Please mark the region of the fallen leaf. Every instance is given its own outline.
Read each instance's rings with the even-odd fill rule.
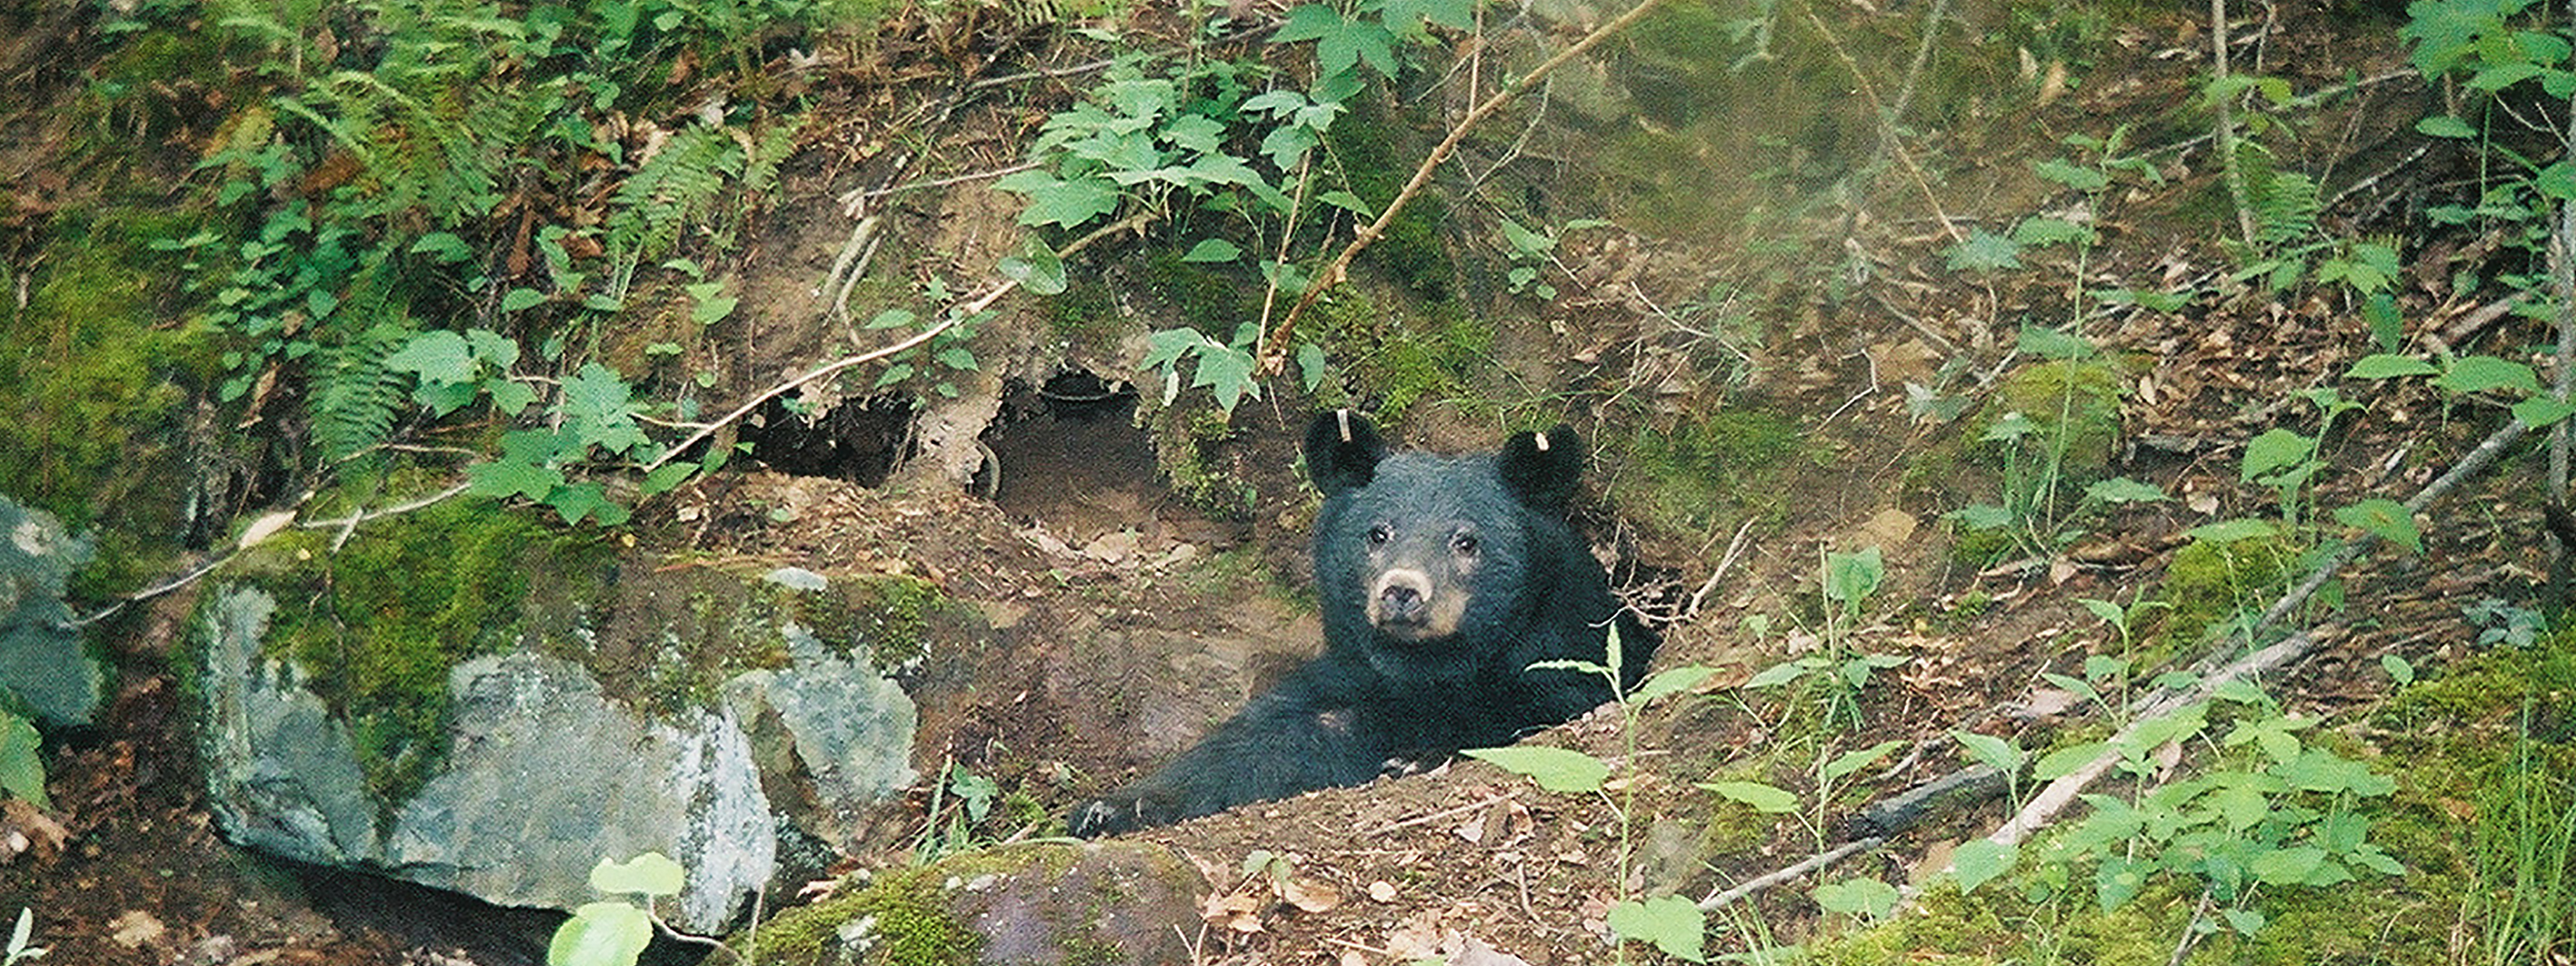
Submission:
[[[112,930],[111,940],[129,949],[136,949],[159,940],[168,930],[157,918],[142,910],[129,910],[109,923]]]
[[[1303,877],[1292,877],[1280,885],[1281,898],[1304,912],[1317,913],[1329,910],[1341,904],[1342,898],[1338,891],[1327,884]]]

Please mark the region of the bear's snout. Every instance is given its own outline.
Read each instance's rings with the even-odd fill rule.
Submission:
[[[1445,637],[1456,633],[1464,608],[1464,594],[1458,588],[1438,589],[1427,573],[1418,569],[1400,568],[1381,572],[1373,583],[1365,608],[1370,623],[1386,634],[1403,640],[1418,640]]]

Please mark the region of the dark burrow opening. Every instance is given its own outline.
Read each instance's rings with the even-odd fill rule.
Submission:
[[[844,480],[871,488],[882,485],[902,460],[912,455],[911,423],[918,408],[908,397],[889,394],[846,402],[818,413],[799,414],[787,399],[771,399],[740,423],[739,438],[751,445],[749,455],[779,472]]]

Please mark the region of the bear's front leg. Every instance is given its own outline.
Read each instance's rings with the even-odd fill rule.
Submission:
[[[1259,696],[1194,747],[1138,783],[1076,807],[1068,816],[1069,831],[1083,838],[1110,835],[1206,815],[1251,802],[1274,800],[1317,788],[1362,784],[1379,774],[1389,754],[1386,739],[1357,708],[1362,705],[1346,688],[1334,686],[1336,677],[1365,672],[1326,658],[1308,664],[1274,689]]]

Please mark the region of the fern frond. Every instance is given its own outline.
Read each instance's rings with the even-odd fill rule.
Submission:
[[[384,443],[390,437],[394,420],[407,401],[404,376],[384,363],[404,342],[405,331],[395,325],[378,325],[349,343],[317,352],[306,403],[314,444],[323,462],[337,462]]]

